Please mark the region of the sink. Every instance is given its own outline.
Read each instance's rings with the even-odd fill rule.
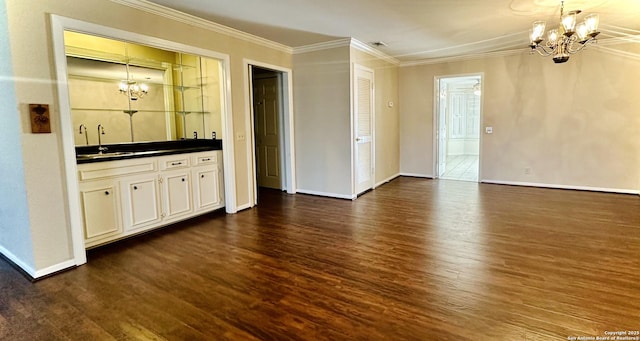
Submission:
[[[134,153],[132,152],[107,152],[105,153],[84,154],[80,154],[75,157],[78,159],[97,159],[115,157],[122,156],[131,155]]]

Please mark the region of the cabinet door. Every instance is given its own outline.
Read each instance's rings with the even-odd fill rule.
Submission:
[[[170,219],[174,217],[184,215],[192,212],[191,196],[190,171],[187,169],[178,171],[165,173],[162,177],[163,189],[164,216],[166,219]]]
[[[94,241],[118,235],[122,232],[122,226],[120,217],[119,196],[117,182],[113,181],[94,181],[80,184],[80,193],[82,205],[84,225],[84,229],[86,244],[90,244]]]
[[[194,169],[193,173],[194,177],[194,203],[196,211],[205,210],[219,206],[221,201],[219,187],[219,172],[217,166],[213,166],[211,167],[201,167]]]
[[[161,220],[159,208],[159,199],[157,181],[157,176],[153,174],[140,177],[136,177],[123,180],[123,191],[126,193],[123,202],[123,206],[125,213],[125,225],[127,230],[131,230],[155,224]]]

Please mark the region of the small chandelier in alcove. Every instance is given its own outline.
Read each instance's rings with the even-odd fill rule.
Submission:
[[[595,38],[599,33],[598,30],[599,19],[597,14],[591,14],[585,17],[583,22],[577,23],[577,15],[582,12],[579,10],[573,10],[564,15],[564,1],[561,1],[560,23],[556,29],[549,30],[547,34],[547,41],[542,45],[546,23],[543,21],[537,21],[533,23],[533,27],[530,31],[530,39],[531,55],[535,51],[544,56],[552,56],[554,63],[563,63],[568,61],[570,54],[574,54],[582,50],[589,44],[597,42]]]
[[[145,96],[150,91],[147,85],[143,83],[138,84],[136,81],[130,80],[124,80],[119,83],[119,92],[125,95],[128,95],[130,99],[135,101]]]
[[[119,91],[120,93],[128,96],[131,100],[135,101],[142,98],[149,92],[149,86],[143,83],[138,84],[135,80],[129,79],[124,80],[119,83]],[[130,74],[129,69],[129,64],[125,64],[128,78]]]

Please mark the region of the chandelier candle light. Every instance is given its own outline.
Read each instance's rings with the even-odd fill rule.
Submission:
[[[146,84],[142,83],[138,84],[135,80],[131,79],[130,76],[129,63],[126,64],[127,79],[120,82],[119,85],[119,92],[122,94],[127,96],[130,100],[128,103],[128,110],[123,110],[124,113],[129,115],[130,127],[130,134],[131,142],[135,142],[134,141],[133,115],[139,111],[131,108],[131,102],[140,99],[149,93],[149,88]]]
[[[547,33],[547,41],[543,43],[546,23],[543,21],[537,21],[533,23],[533,27],[530,31],[530,39],[531,55],[536,51],[543,56],[553,56],[552,58],[555,63],[565,63],[569,58],[570,54],[574,54],[583,49],[588,45],[597,41],[595,37],[599,34],[598,30],[599,19],[597,14],[591,14],[585,17],[583,22],[577,23],[577,16],[582,10],[573,10],[564,15],[564,1],[561,1],[560,24],[556,29],[549,30]]]

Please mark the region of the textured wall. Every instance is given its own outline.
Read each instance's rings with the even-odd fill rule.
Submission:
[[[294,95],[296,163],[297,185],[300,190],[312,191],[340,196],[352,196],[351,156],[350,85],[350,47],[337,48],[294,55]]]
[[[21,129],[14,89],[11,64],[9,38],[4,0],[0,0],[0,60],[4,61],[0,65],[0,111],[0,126],[2,130],[0,137],[0,251],[17,263],[31,271],[35,267],[29,222],[29,214],[26,193],[20,133]]]
[[[549,59],[524,53],[508,56],[437,64],[402,67],[400,72],[401,110],[401,168],[403,173],[433,175],[433,99],[434,77],[484,72],[483,101],[483,126],[493,126],[494,134],[482,134],[481,177],[485,180],[520,182],[637,191],[640,187],[640,84],[634,75],[640,74],[640,45],[636,43],[603,47],[593,46],[574,56],[565,64],[556,65]],[[525,168],[530,168],[530,173],[526,175]]]

